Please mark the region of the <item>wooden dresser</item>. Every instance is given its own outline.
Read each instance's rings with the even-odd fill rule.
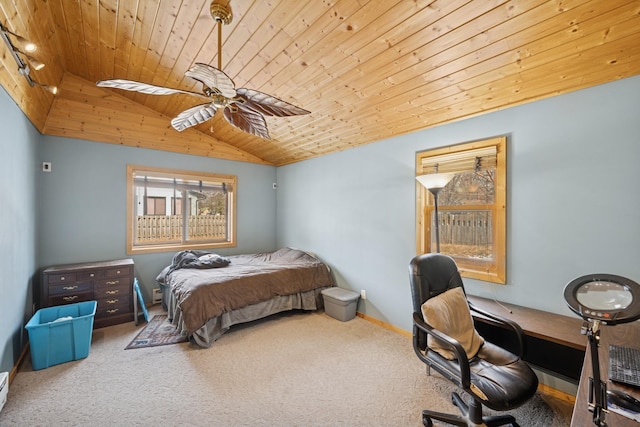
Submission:
[[[134,320],[133,301],[134,262],[131,258],[111,261],[74,264],[52,266],[44,270],[42,280],[40,292],[40,307],[46,307],[92,300],[97,300],[96,314],[94,320],[94,328],[98,328],[128,322]]]

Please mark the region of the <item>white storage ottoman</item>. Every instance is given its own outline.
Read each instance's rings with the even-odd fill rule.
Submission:
[[[337,287],[332,287],[321,291],[323,296],[325,311],[327,314],[334,318],[344,322],[354,318],[356,314],[357,302],[360,296],[358,293]]]

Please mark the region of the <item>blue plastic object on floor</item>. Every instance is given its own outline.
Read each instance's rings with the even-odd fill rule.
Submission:
[[[45,308],[38,310],[26,325],[29,337],[32,366],[34,370],[43,369],[55,365],[88,357],[89,352],[97,303],[95,300]]]

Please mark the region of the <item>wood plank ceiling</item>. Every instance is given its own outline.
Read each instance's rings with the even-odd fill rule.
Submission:
[[[640,73],[640,0],[230,0],[233,22],[223,27],[222,68],[238,86],[260,90],[311,111],[311,115],[267,119],[271,141],[252,136],[229,125],[219,113],[210,121],[178,134],[169,123],[178,113],[203,101],[187,95],[156,96],[95,87],[96,80],[121,78],[199,92],[201,84],[183,75],[195,61],[217,66],[217,26],[210,13],[210,0],[0,0],[0,20],[12,31],[39,43],[38,57],[48,65],[43,70],[30,72],[37,81],[61,87],[56,97],[38,87],[29,87],[5,46],[1,48],[0,83],[42,133],[119,144],[275,165],[287,164],[465,118],[635,75]]]

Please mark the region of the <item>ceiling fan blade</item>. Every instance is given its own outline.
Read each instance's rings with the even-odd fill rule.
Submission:
[[[252,134],[265,139],[270,139],[265,119],[259,112],[243,108],[237,104],[233,104],[231,108],[228,106],[224,108],[223,113],[229,123],[245,132]]]
[[[244,100],[244,106],[261,113],[270,116],[276,116],[280,117],[289,116],[309,114],[311,112],[306,110],[267,94],[255,90],[244,88],[238,88],[236,92],[240,98]]]
[[[178,131],[182,131],[188,128],[202,123],[214,117],[216,109],[210,102],[192,107],[182,112],[171,121],[171,125]]]
[[[158,86],[130,80],[120,79],[111,79],[109,80],[103,80],[96,83],[97,86],[102,87],[115,88],[124,90],[140,92],[142,93],[156,95],[185,94],[197,96],[203,98],[210,99],[204,95],[199,93],[164,87]]]
[[[231,98],[235,97],[236,95],[235,85],[231,78],[222,71],[209,65],[201,63],[195,63],[185,74],[185,75],[199,81],[209,88],[218,90],[224,97]]]

